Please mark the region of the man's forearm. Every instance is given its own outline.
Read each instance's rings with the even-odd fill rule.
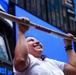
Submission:
[[[18,71],[22,71],[23,70],[27,67],[25,63],[27,62],[28,52],[28,50],[25,42],[25,38],[23,34],[24,33],[19,32],[18,39],[15,50],[15,54],[14,61],[15,67]]]
[[[76,68],[76,52],[75,54],[74,50],[69,50],[67,51],[68,57],[68,64],[69,64]]]

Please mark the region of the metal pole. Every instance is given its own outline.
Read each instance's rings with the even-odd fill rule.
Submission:
[[[63,34],[61,33],[50,29],[36,24],[31,22],[28,24],[20,19],[10,14],[8,14],[4,12],[0,11],[0,17],[5,18],[18,23],[31,27],[35,28],[36,29],[46,32],[51,34],[51,33],[61,37],[64,38],[71,40],[75,42],[76,42],[76,38],[74,37],[75,38],[69,37],[65,34]]]

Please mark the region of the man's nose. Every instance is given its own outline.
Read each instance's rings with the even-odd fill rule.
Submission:
[[[41,43],[37,40],[34,42],[37,44]]]

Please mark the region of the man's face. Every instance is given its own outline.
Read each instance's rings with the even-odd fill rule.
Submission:
[[[25,40],[28,46],[29,52],[31,54],[35,57],[39,58],[42,54],[43,48],[42,49],[42,44],[36,39],[33,37],[27,37]]]

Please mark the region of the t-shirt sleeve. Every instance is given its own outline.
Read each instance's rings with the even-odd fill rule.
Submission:
[[[13,71],[14,75],[26,75],[28,69],[31,65],[33,63],[34,57],[33,56],[29,54],[28,56],[29,60],[29,65],[24,71],[20,72],[15,69],[14,64],[13,67]]]
[[[59,61],[47,58],[46,59],[47,61],[54,65],[59,67],[63,72],[64,69],[64,65],[67,63]]]
[[[58,60],[53,60],[58,67],[62,70],[64,70],[64,67],[65,63],[64,62],[56,61]]]

